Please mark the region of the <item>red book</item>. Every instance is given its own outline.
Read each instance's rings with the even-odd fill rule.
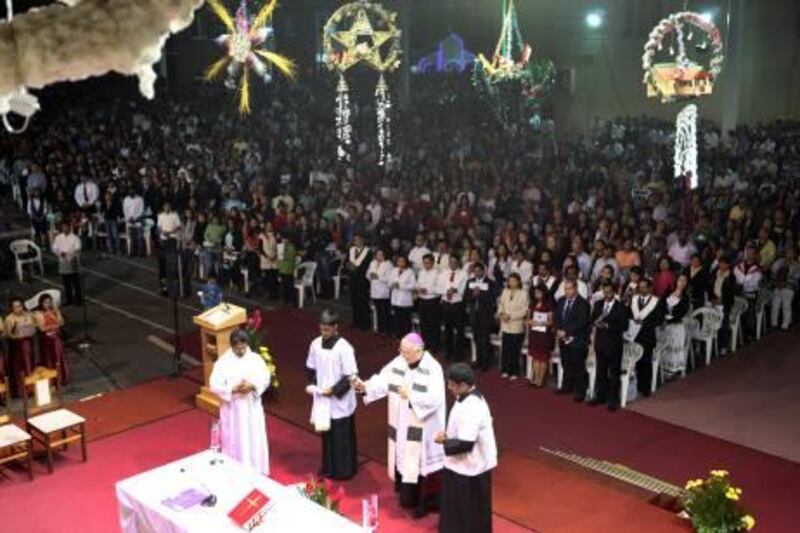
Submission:
[[[227,515],[239,526],[248,530],[253,529],[263,521],[263,517],[270,499],[264,494],[255,488],[244,497]]]

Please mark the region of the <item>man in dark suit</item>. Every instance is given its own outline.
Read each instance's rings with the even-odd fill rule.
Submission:
[[[628,313],[622,302],[616,299],[616,293],[614,285],[611,281],[604,281],[601,286],[603,294],[603,299],[595,303],[591,318],[595,328],[594,344],[596,359],[596,390],[591,405],[597,405],[607,402],[609,411],[616,411],[620,404],[620,387],[621,365],[623,346],[623,334],[626,330],[628,325]]]
[[[563,394],[574,393],[575,402],[584,402],[588,381],[588,377],[585,366],[588,346],[591,309],[589,303],[577,294],[577,286],[575,280],[566,280],[564,284],[564,296],[557,302],[554,314],[556,326],[556,337],[559,343],[562,364],[564,368],[564,381],[561,389],[557,392]]]
[[[496,282],[487,277],[485,273],[485,268],[482,263],[478,262],[473,265],[474,275],[468,280],[465,295],[470,326],[476,347],[477,359],[475,366],[486,372],[490,366],[490,334],[495,321],[495,315],[498,292],[498,288]]]

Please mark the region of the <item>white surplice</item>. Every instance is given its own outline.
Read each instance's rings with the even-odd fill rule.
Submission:
[[[209,380],[211,390],[220,397],[220,415],[221,445],[223,453],[264,474],[269,476],[269,463],[265,416],[261,400],[261,396],[269,386],[271,377],[268,369],[262,358],[250,349],[240,358],[230,348],[215,363]],[[253,385],[256,390],[246,394],[235,394],[231,391],[244,380]]]
[[[395,457],[390,459],[389,464],[394,463],[402,476],[406,457],[406,445],[409,427],[413,424],[412,412],[422,424],[422,443],[420,456],[419,475],[426,476],[443,468],[444,456],[443,446],[435,442],[436,435],[445,429],[446,419],[445,387],[442,367],[434,357],[425,351],[418,365],[412,370],[401,355],[397,356],[366,382],[366,392],[364,398],[365,404],[390,396],[389,409],[389,425],[394,420],[396,432]],[[408,399],[403,400],[395,390],[394,384],[401,382],[410,393]],[[403,479],[407,483],[415,481]]]
[[[356,408],[357,403],[354,390],[352,388],[341,397],[332,396],[328,397],[321,394],[323,390],[334,387],[341,379],[354,377],[358,374],[358,370],[353,346],[346,340],[340,336],[330,350],[324,347],[321,335],[311,342],[306,363],[307,368],[315,371],[316,379],[313,390],[313,401],[311,417],[311,422],[318,431],[325,431],[330,428],[331,421],[352,416]]]

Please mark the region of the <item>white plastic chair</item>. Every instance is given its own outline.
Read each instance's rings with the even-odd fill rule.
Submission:
[[[560,390],[562,388],[564,375],[564,370],[560,355],[560,349],[558,343],[556,343],[552,356],[549,363],[550,369],[550,375],[555,374],[557,379],[557,390]]]
[[[39,292],[24,302],[25,307],[28,311],[32,311],[36,309],[39,305],[39,300],[42,295],[47,294],[51,296],[53,302],[53,306],[57,309],[61,307],[61,294],[60,290],[56,289],[48,289]]]
[[[305,292],[306,289],[310,289],[314,301],[316,302],[316,291],[314,287],[314,282],[317,265],[315,262],[307,261],[297,265],[294,272],[294,277],[295,281],[294,285],[298,293],[298,306],[301,310],[304,306]]]
[[[731,353],[737,350],[740,344],[743,344],[743,328],[741,319],[743,315],[747,310],[749,306],[749,301],[745,298],[740,296],[736,296],[730,312],[729,320],[730,336],[730,349]]]
[[[378,332],[378,317],[377,310],[375,306],[371,301],[369,305],[370,309],[372,318],[372,326],[373,332]]]
[[[347,274],[345,270],[346,260],[343,254],[338,254],[339,258],[339,266],[336,272],[332,277],[334,285],[334,298],[338,301],[340,297],[342,283],[347,280]]]
[[[710,365],[713,353],[719,353],[718,348],[718,333],[722,324],[722,317],[716,309],[711,307],[703,307],[692,312],[691,318],[698,320],[702,325],[692,333],[692,341],[705,344],[705,362],[706,366]]]
[[[759,291],[756,303],[756,339],[760,340],[763,332],[766,330],[767,320],[766,308],[772,298],[772,292],[767,289],[763,289]]]
[[[474,341],[474,337],[471,329],[469,326],[465,326],[464,329],[464,335],[463,333],[465,339],[469,340],[471,349],[471,359],[470,357],[471,364],[477,362],[477,350],[476,345]]]
[[[9,246],[12,253],[15,259],[17,276],[19,281],[23,282],[23,266],[29,264],[38,264],[40,273],[44,277],[44,270],[41,249],[36,243],[29,239],[19,239],[11,242]]]
[[[418,333],[420,332],[420,317],[418,313],[414,312],[412,315],[411,319],[412,331],[414,331]]]
[[[663,367],[661,365],[661,360],[664,353],[667,349],[667,342],[657,343],[653,351],[652,358],[651,389],[651,394],[657,391],[659,378],[663,384],[665,379]]]
[[[643,357],[643,348],[640,344],[633,342],[624,342],[622,363],[621,390],[620,397],[621,403],[621,407],[625,408],[627,403],[628,391],[630,383],[630,376],[635,373],[637,362]]]
[[[127,251],[127,255],[130,256],[132,251],[131,246],[131,238],[129,228],[127,223],[123,223],[120,229],[118,237],[120,244],[124,241]]]
[[[693,341],[692,339],[694,334],[700,327],[699,323],[696,319],[689,317],[685,317],[683,321],[686,332],[684,340],[684,348],[686,355],[687,367],[690,362],[694,370],[696,367],[694,357]],[[681,377],[685,377],[686,373],[686,368],[684,368],[681,373]]]
[[[596,356],[592,357],[587,357],[586,362],[586,370],[588,374],[588,385],[586,395],[589,400],[593,400],[595,398],[595,394],[597,375],[597,365]]]

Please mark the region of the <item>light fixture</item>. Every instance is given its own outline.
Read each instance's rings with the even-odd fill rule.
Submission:
[[[603,23],[603,14],[598,11],[594,11],[588,13],[585,18],[585,22],[588,27],[593,28],[599,28]]]
[[[714,13],[711,11],[705,11],[700,15],[703,20],[708,23],[712,22],[714,18]]]

